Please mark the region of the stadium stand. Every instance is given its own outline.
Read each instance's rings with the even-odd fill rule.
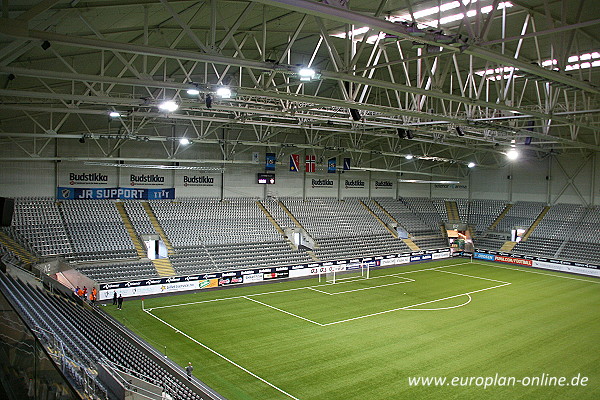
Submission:
[[[14,279],[10,276],[0,272],[0,287],[6,297],[10,299],[14,307],[19,310],[33,330],[45,333],[46,344],[70,359],[78,361],[81,367],[93,372],[97,370],[99,362],[116,366],[121,370],[163,388],[164,392],[177,399],[190,400],[221,398],[209,390],[198,381],[188,382],[182,370],[163,356],[124,329],[108,317],[96,310],[83,308],[64,298],[50,294],[41,289]],[[56,339],[63,345],[56,346]]]
[[[312,198],[305,201],[297,198],[285,198],[281,200],[289,210],[306,230],[316,241],[315,255],[322,261],[355,257],[362,254],[363,256],[378,255],[410,251],[401,240],[394,238],[388,230],[361,204],[361,200],[357,198],[348,198],[343,201],[329,198]]]
[[[544,203],[534,202],[515,202],[504,217],[494,229],[495,232],[508,233],[515,227],[522,227],[526,228],[530,227],[537,217],[542,211],[545,205]]]
[[[105,200],[88,200],[84,201],[72,200],[66,200],[61,203],[60,209],[65,223],[66,231],[71,240],[73,250],[72,254],[67,255],[67,260],[82,261],[90,261],[110,259],[123,259],[136,257],[134,245],[125,228],[113,201]]]
[[[471,200],[469,207],[469,211],[467,221],[470,226],[474,227],[474,234],[478,236],[484,233],[489,228],[505,207],[506,203],[500,200]]]
[[[138,235],[158,235],[152,224],[147,214],[142,205],[142,202],[134,200],[127,200],[123,202],[123,203],[128,216],[132,223],[134,228]]]
[[[87,264],[78,266],[77,270],[99,283],[124,281],[158,277],[156,270],[153,265],[149,260],[140,260],[140,261],[106,262],[99,264]]]
[[[600,207],[596,206],[585,209],[582,213],[582,217],[571,225],[566,235],[566,239],[557,252],[556,256],[562,259],[587,262],[592,260],[598,262],[600,251]]]
[[[173,251],[169,250],[169,258],[177,276],[247,268],[279,266],[309,263],[317,259],[325,261],[347,257],[370,256],[411,251],[407,245],[393,236],[396,224],[406,230],[413,242],[421,249],[441,248],[448,245],[440,227],[447,217],[446,203],[455,203],[461,220],[471,225],[476,248],[499,250],[510,237],[510,230],[516,226],[528,228],[545,208],[544,203],[518,202],[510,205],[498,200],[433,199],[423,198],[379,198],[369,199],[349,198],[342,201],[330,198],[269,198],[259,203],[253,198],[234,198],[222,201],[216,198],[184,198],[176,200],[136,201],[124,201],[123,205],[138,237],[158,234],[145,208],[148,204],[173,247]],[[140,259],[114,202],[110,200],[64,201],[59,203],[47,198],[17,198],[12,227],[2,229],[5,236],[31,251],[32,257],[62,257],[79,271],[99,283],[158,277],[156,269],[148,259]],[[526,239],[516,245],[514,252],[579,261],[594,260],[600,245],[597,241],[598,223],[598,208],[558,204],[552,207]],[[301,226],[316,240],[315,254],[293,247],[279,229]],[[3,245],[2,255],[13,260],[28,258],[7,245]],[[493,230],[488,229],[498,219]]]
[[[39,255],[44,256],[49,256],[67,254],[73,253],[72,245],[65,229],[65,225],[56,202],[52,199],[46,198],[16,198],[12,224],[13,229],[24,238]]]
[[[441,248],[448,245],[447,239],[443,237],[440,228],[442,222],[442,218],[431,200],[423,198],[402,198],[398,200],[381,198],[377,200],[398,222],[412,237],[413,242],[421,249]]]

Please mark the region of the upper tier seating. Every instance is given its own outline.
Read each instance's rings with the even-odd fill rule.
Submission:
[[[132,240],[125,228],[120,215],[113,201],[107,200],[66,200],[61,203],[62,216],[65,222],[66,230],[72,241],[74,254],[70,255],[67,259],[78,261],[89,261],[107,259],[114,259],[135,258],[136,254]]]
[[[318,242],[320,238],[383,234],[389,234],[387,230],[361,205],[358,199],[354,198],[348,198],[343,201],[339,201],[331,198],[310,198],[305,201],[300,198],[283,198],[281,200],[311,236]]]
[[[567,240],[559,251],[557,256],[563,259],[595,263],[600,264],[600,206],[595,206],[583,210],[582,216],[574,225],[567,236]]]
[[[157,200],[149,202],[154,212],[171,243],[175,248],[184,247],[203,246],[255,242],[274,241],[281,240],[281,236],[262,211],[256,204],[256,200],[245,198],[236,198],[223,201],[212,198],[183,199],[175,201],[165,200]]]
[[[504,217],[500,221],[494,230],[497,232],[509,233],[514,227],[522,227],[527,228],[532,225],[535,220],[545,207],[545,203],[533,202],[515,202]]]
[[[520,242],[515,246],[514,252],[540,256],[555,257],[563,243],[567,240],[578,224],[584,214],[585,210],[583,206],[575,205],[560,204],[552,206],[528,239]]]
[[[140,235],[158,235],[150,220],[143,206],[142,207],[142,202],[133,200],[127,200],[123,203],[128,216],[136,232]]]
[[[25,239],[40,256],[49,256],[69,254],[73,252],[73,249],[65,228],[64,222],[61,216],[55,200],[48,198],[19,198],[15,200],[15,204],[12,223],[12,227]]]
[[[506,202],[499,200],[472,200],[470,203],[469,212],[467,221],[469,225],[474,227],[474,232],[476,237],[480,235],[487,230],[503,211],[506,206]]]

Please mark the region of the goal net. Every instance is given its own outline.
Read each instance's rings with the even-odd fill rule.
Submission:
[[[370,274],[370,268],[368,264],[360,264],[362,265],[348,267],[346,266],[333,266],[323,267],[327,270],[319,276],[319,281],[332,284],[354,280],[361,279],[368,279]]]

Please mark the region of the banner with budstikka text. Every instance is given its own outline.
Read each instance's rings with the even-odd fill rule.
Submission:
[[[67,187],[57,187],[57,200],[64,200],[105,199],[117,200],[115,199],[128,200],[148,200],[171,199],[175,199],[175,188],[163,188],[159,189],[143,188],[128,188],[124,187],[102,188]]]

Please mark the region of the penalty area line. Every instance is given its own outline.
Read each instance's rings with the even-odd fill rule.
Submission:
[[[472,297],[468,294],[467,295],[468,299],[465,303],[458,305],[446,307],[434,308],[420,309],[422,308],[408,308],[404,310],[406,311],[437,311],[450,309],[457,308],[467,305],[472,301]]]
[[[283,313],[300,319],[314,324],[319,326],[323,326],[323,324],[316,322],[311,320],[292,313],[273,306],[248,297],[243,297],[250,301],[257,303],[264,306],[275,310]]]
[[[352,321],[375,316],[398,311],[405,310],[422,305],[428,304],[436,302],[454,298],[475,293],[489,290],[509,285],[512,283],[505,283],[503,284],[494,286],[486,288],[468,292],[455,295],[433,300],[402,307],[397,308],[374,313],[352,318],[333,322],[329,323],[323,324],[323,326],[328,326]]]
[[[276,390],[292,399],[299,400],[299,399],[280,388],[269,382],[245,368],[223,355],[209,347],[177,328],[170,324],[148,311],[144,309],[144,313],[145,312],[165,325],[169,327],[178,333],[182,334],[185,337],[195,343],[226,361],[243,371],[255,378],[266,384]]]

